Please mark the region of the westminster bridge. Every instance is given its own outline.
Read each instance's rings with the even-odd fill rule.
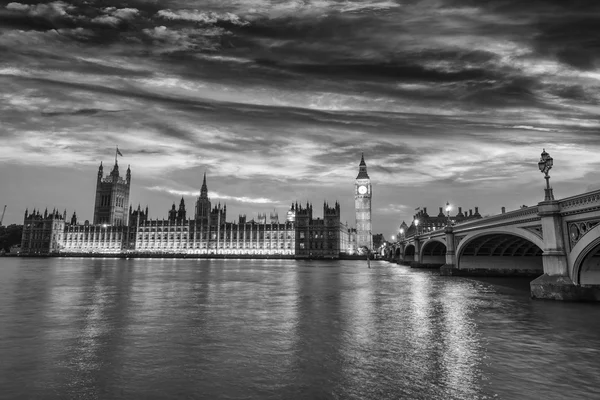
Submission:
[[[600,300],[600,190],[590,192],[554,201],[550,188],[545,200],[537,205],[454,225],[448,224],[445,228],[412,235],[387,246],[384,253],[387,260],[417,268],[439,268],[441,275],[484,276],[526,276],[537,277],[531,283],[531,297],[564,300]]]

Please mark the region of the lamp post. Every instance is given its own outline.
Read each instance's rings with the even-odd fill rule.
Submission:
[[[448,201],[446,204],[446,208],[445,208],[447,215],[447,226],[449,226],[451,225],[450,216],[450,212],[452,208]]]
[[[399,230],[400,235],[399,236],[399,240],[402,240],[404,237],[404,230],[405,229],[401,228]]]
[[[548,174],[553,165],[553,158],[543,149],[540,160],[538,163],[538,166],[541,172],[545,174],[546,183],[545,194],[545,201],[553,201],[554,199],[552,190],[549,185],[549,181],[550,177]]]
[[[416,229],[416,234],[418,237],[419,232],[418,230],[419,220],[417,219],[415,219],[414,222]]]

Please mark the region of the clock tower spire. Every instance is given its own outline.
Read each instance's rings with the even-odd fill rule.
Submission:
[[[367,166],[364,160],[364,154],[362,154],[359,166],[359,172],[355,181],[355,204],[356,226],[356,241],[357,248],[360,252],[361,247],[367,247],[370,251],[373,248],[372,239],[371,205],[372,191],[371,181],[367,172]]]

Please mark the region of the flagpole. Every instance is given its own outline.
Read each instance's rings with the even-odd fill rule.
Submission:
[[[117,145],[116,147],[115,160],[115,164],[117,164],[118,147]]]

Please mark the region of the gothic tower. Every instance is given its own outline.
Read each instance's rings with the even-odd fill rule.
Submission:
[[[104,224],[118,226],[128,224],[128,214],[131,174],[129,166],[124,180],[120,175],[117,161],[115,158],[115,164],[110,174],[103,178],[103,167],[101,163],[98,171],[93,224]]]
[[[185,222],[186,218],[186,212],[184,199],[182,196],[177,214],[177,222],[180,223]]]
[[[201,188],[200,195],[197,200],[196,204],[196,208],[195,219],[208,225],[211,212],[211,203],[208,197],[208,191],[206,183],[206,173],[204,173],[203,183]]]
[[[372,192],[371,182],[367,172],[367,167],[362,154],[359,166],[359,172],[355,182],[355,204],[356,226],[356,241],[357,249],[359,249],[363,246],[366,246],[369,250],[373,250],[372,237],[371,204]]]

